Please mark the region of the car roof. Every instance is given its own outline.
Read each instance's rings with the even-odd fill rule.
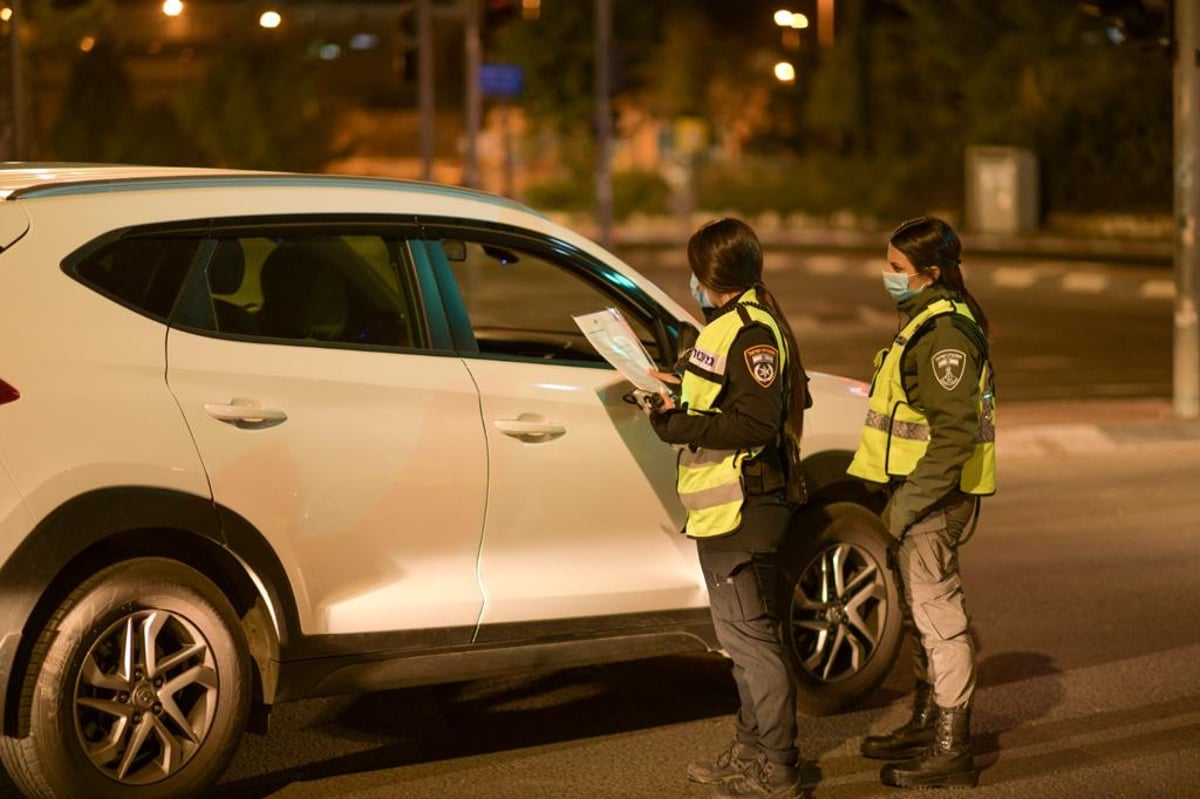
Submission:
[[[475,190],[435,183],[387,178],[191,167],[109,164],[0,162],[0,200],[127,191],[230,186],[310,186],[363,188],[433,194],[483,202],[539,215],[527,206],[507,198]]]

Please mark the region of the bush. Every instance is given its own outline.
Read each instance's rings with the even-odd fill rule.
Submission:
[[[768,212],[825,216],[846,212],[886,218],[908,218],[933,207],[958,207],[962,200],[962,160],[925,165],[908,160],[877,160],[820,156],[798,157],[776,156],[772,157],[745,157],[738,163],[708,163],[698,167],[696,178],[697,201],[701,208],[717,211],[728,211],[750,216]],[[929,174],[939,175],[937,180],[929,180]]]
[[[624,220],[634,213],[657,215],[667,213],[670,194],[670,189],[665,180],[657,172],[645,170],[633,170],[614,173],[613,178],[614,219]],[[556,178],[528,185],[524,192],[526,202],[533,207],[544,210],[571,212],[592,212],[595,208],[594,177],[577,175],[572,177]]]

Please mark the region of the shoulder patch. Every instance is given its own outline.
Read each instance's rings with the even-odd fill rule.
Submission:
[[[947,391],[952,391],[960,384],[965,372],[966,356],[963,351],[956,349],[943,349],[934,353],[931,360],[936,378],[940,385]]]
[[[751,376],[764,388],[769,388],[774,382],[778,373],[778,349],[770,345],[756,345],[745,349],[745,359]]]

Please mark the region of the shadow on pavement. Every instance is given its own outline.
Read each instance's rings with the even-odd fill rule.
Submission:
[[[1061,703],[1065,694],[1065,689],[1060,679],[1041,680],[1037,679],[1062,674],[1051,657],[1043,653],[1031,652],[1005,652],[983,659],[978,666],[977,683],[978,688],[991,688],[1020,682],[1024,685],[1019,703],[1005,703],[1005,706],[1019,708],[1019,713],[998,714],[990,704],[976,704],[973,741],[977,767],[984,773],[1002,759],[1001,738],[1046,716]]]
[[[496,679],[375,693],[352,698],[334,716],[315,725],[273,726],[270,737],[244,737],[238,759],[241,764],[259,762],[254,749],[286,749],[282,762],[271,762],[266,773],[238,775],[220,785],[220,794],[228,799],[262,799],[294,783],[546,745],[733,714],[738,702],[727,662],[719,657],[673,657]],[[322,736],[344,742],[356,740],[375,745],[356,753],[319,759],[320,745],[304,740],[318,732]],[[282,758],[267,756],[262,761],[278,761]],[[318,752],[316,760],[304,755]]]

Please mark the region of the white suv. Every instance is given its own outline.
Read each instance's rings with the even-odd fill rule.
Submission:
[[[0,756],[19,788],[36,797],[178,797],[197,794],[218,779],[245,728],[262,731],[269,707],[278,701],[715,648],[702,580],[673,487],[673,451],[656,439],[640,409],[622,399],[632,388],[590,348],[571,315],[618,307],[658,363],[669,365],[696,335],[698,323],[666,294],[608,252],[509,199],[437,185],[359,178],[137,167],[54,165],[0,166]],[[784,634],[806,711],[834,711],[872,691],[887,673],[898,646],[900,623],[875,497],[844,475],[865,409],[864,385],[817,373],[804,445],[812,502],[797,516],[789,561]]]

